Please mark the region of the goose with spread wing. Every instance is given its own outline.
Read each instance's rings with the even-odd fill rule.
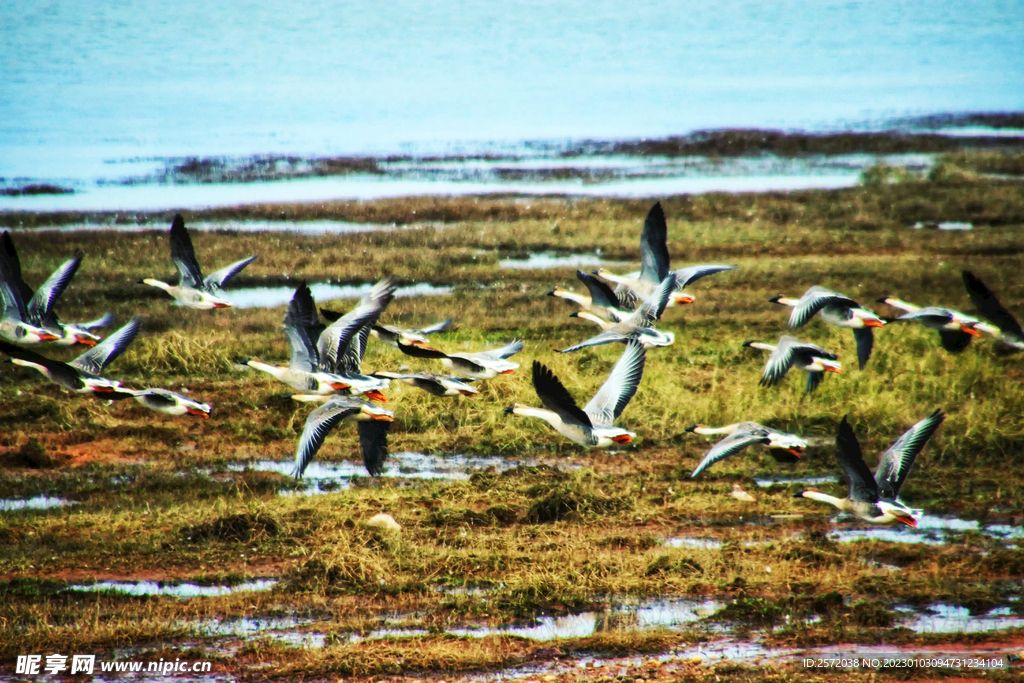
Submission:
[[[170,285],[162,281],[151,278],[143,278],[139,283],[157,287],[168,293],[182,305],[191,308],[204,310],[229,307],[233,305],[228,299],[224,298],[222,288],[228,281],[256,259],[256,256],[251,256],[231,264],[204,277],[195,254],[190,237],[181,214],[176,214],[173,219],[170,234],[171,259],[179,274],[178,285]]]
[[[385,460],[388,454],[388,435],[394,414],[364,399],[352,396],[334,395],[324,404],[311,412],[307,418],[296,449],[295,464],[292,474],[299,479],[323,444],[328,434],[343,421],[356,421],[364,465],[371,476],[378,476],[383,473]]]
[[[990,322],[975,324],[975,329],[981,330],[995,336],[1002,350],[1011,353],[1024,351],[1024,331],[1019,323],[1000,302],[994,293],[976,276],[970,271],[963,271],[962,276],[969,296],[981,315]]]
[[[13,363],[37,370],[53,382],[77,393],[91,394],[103,399],[116,400],[134,396],[131,390],[121,387],[121,382],[101,377],[107,365],[120,356],[136,337],[141,326],[141,320],[136,318],[98,344],[89,349],[69,363],[54,360],[0,340],[0,350],[12,358]]]
[[[604,330],[597,335],[571,347],[561,350],[561,353],[569,353],[585,347],[620,342],[638,341],[646,348],[669,346],[674,342],[674,334],[670,332],[663,332],[654,328],[654,323],[659,320],[675,287],[677,274],[670,273],[642,304],[639,308],[620,322],[609,322],[586,311],[573,312],[570,317],[582,318],[598,324]]]
[[[523,341],[514,340],[501,348],[471,353],[446,353],[430,346],[405,344],[399,340],[398,347],[405,354],[416,357],[440,360],[443,366],[466,377],[479,380],[490,379],[500,374],[511,374],[520,366],[517,362],[506,360],[524,349]]]
[[[20,259],[10,233],[4,230],[0,237],[0,277],[6,281],[3,296],[17,296],[24,305],[24,321],[57,337],[53,342],[60,345],[80,344],[93,347],[100,338],[91,330],[108,325],[113,321],[113,315],[107,314],[97,320],[75,324],[62,322],[53,309],[56,303],[79,268],[85,255],[80,249],[52,273],[37,290],[33,291],[23,278]]]
[[[723,434],[728,435],[710,449],[692,473],[690,477],[696,477],[713,465],[740,452],[749,446],[761,444],[773,449],[784,451],[798,457],[808,445],[805,440],[795,435],[775,430],[752,421],[748,421],[717,428],[709,428],[703,425],[695,424],[684,431],[705,435]]]
[[[532,367],[533,387],[545,408],[536,408],[517,403],[506,409],[506,413],[542,419],[570,441],[591,448],[606,448],[617,445],[631,444],[636,434],[613,425],[637,391],[644,370],[646,350],[638,341],[631,341],[603,385],[584,408],[580,409],[572,396],[550,369],[535,360]]]
[[[807,371],[806,394],[814,391],[823,379],[825,372],[842,373],[842,368],[837,356],[817,345],[806,343],[787,335],[782,335],[777,346],[754,341],[744,342],[743,346],[771,352],[760,381],[760,386],[773,386],[783,378],[792,366]]]
[[[918,455],[946,417],[938,408],[930,415],[917,423],[899,438],[881,457],[873,477],[866,464],[857,438],[846,417],[841,421],[836,438],[837,460],[848,483],[848,497],[839,498],[811,489],[800,491],[794,496],[828,503],[841,511],[853,514],[863,520],[879,524],[901,523],[916,528],[918,511],[913,510],[899,499],[899,493]]]
[[[210,405],[196,401],[181,394],[160,388],[150,388],[141,390],[127,390],[135,400],[144,406],[154,411],[173,416],[192,415],[205,419],[209,418],[212,409]]]
[[[874,341],[872,328],[885,326],[885,322],[871,311],[863,307],[853,299],[819,286],[813,286],[797,300],[778,295],[768,301],[793,308],[788,324],[790,329],[796,329],[803,326],[815,315],[820,315],[827,323],[840,327],[852,329],[855,339],[860,370],[864,368],[870,357]]]
[[[981,337],[982,333],[976,328],[981,320],[952,309],[941,307],[920,307],[893,297],[881,297],[877,301],[904,311],[903,315],[888,322],[918,322],[927,328],[938,332],[943,348],[952,353],[958,353],[964,350],[974,337]]]
[[[667,222],[662,205],[658,201],[649,211],[644,223],[640,238],[641,260],[641,270],[636,275],[619,276],[603,268],[594,273],[602,278],[618,285],[616,293],[622,304],[619,308],[632,309],[652,294],[670,273],[670,262],[667,245]],[[735,266],[719,265],[696,265],[674,271],[677,276],[676,287],[666,306],[690,303],[694,300],[693,296],[680,291],[688,285],[708,275],[735,269]]]

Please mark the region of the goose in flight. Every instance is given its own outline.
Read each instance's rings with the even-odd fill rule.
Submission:
[[[674,334],[670,332],[661,332],[653,327],[655,321],[659,320],[676,285],[676,273],[670,273],[642,304],[639,308],[620,322],[609,322],[587,311],[574,312],[570,317],[577,317],[592,321],[602,327],[603,331],[597,335],[580,343],[560,351],[562,353],[569,353],[585,347],[620,342],[639,341],[645,348],[662,347],[674,344]]]
[[[517,403],[506,409],[506,413],[542,419],[570,441],[591,448],[607,448],[615,444],[623,445],[632,443],[636,434],[613,426],[614,420],[619,417],[636,392],[644,370],[646,350],[639,342],[631,341],[602,386],[587,405],[581,410],[571,395],[550,369],[536,361],[532,362],[532,377],[534,388],[544,408],[536,408]]]
[[[560,298],[578,304],[586,311],[615,322],[620,322],[631,315],[633,304],[620,299],[605,282],[592,275],[576,270],[577,277],[587,288],[589,295],[580,294],[557,286],[546,294],[550,296]]]
[[[478,390],[466,383],[468,379],[434,373],[415,373],[375,372],[373,376],[403,381],[436,396],[455,396],[462,395],[469,396],[479,394]]]
[[[1024,351],[1024,331],[1019,323],[999,301],[993,292],[976,276],[970,271],[963,271],[962,275],[966,289],[972,301],[983,317],[988,320],[990,324],[982,323],[975,325],[975,329],[984,331],[995,336],[1001,348],[1010,353]]]
[[[295,464],[292,474],[297,478],[301,478],[306,468],[323,444],[328,434],[340,423],[347,420],[356,422],[365,467],[371,476],[379,476],[383,471],[388,452],[387,439],[391,424],[394,419],[393,413],[361,398],[335,394],[324,404],[311,412],[307,418],[296,449]]]
[[[514,340],[504,347],[473,353],[446,353],[432,347],[420,345],[407,345],[399,341],[398,348],[405,354],[416,357],[440,360],[443,366],[466,377],[479,380],[493,378],[500,374],[511,374],[518,368],[519,364],[507,359],[523,350],[523,342]]]
[[[724,434],[728,435],[709,450],[691,475],[692,479],[718,462],[734,455],[751,445],[760,444],[766,445],[770,449],[778,449],[799,457],[808,445],[805,440],[795,435],[771,429],[755,422],[748,421],[717,428],[708,428],[702,425],[693,425],[684,431],[705,435]]]
[[[127,390],[136,401],[150,409],[165,414],[175,416],[190,414],[205,419],[209,418],[212,409],[210,405],[196,401],[175,392],[160,388],[151,388],[142,390]]]
[[[52,309],[81,265],[85,254],[79,250],[48,277],[35,292],[24,280],[19,257],[13,241],[8,231],[0,233],[0,278],[5,280],[2,293],[5,298],[18,298],[23,304],[14,303],[19,312],[24,306],[24,321],[57,337],[53,343],[70,346],[76,343],[93,347],[100,338],[91,331],[109,325],[114,319],[112,315],[106,314],[98,320],[74,324],[61,321]]]
[[[806,343],[787,335],[782,335],[777,346],[754,341],[744,342],[743,346],[772,352],[767,362],[760,382],[760,386],[772,386],[779,382],[792,366],[807,371],[806,394],[814,391],[823,379],[825,372],[842,373],[842,367],[836,355],[816,345]]]
[[[357,357],[354,364],[358,367],[370,320],[375,320],[394,295],[394,283],[387,278],[375,285],[354,309],[326,327],[319,320],[310,290],[305,282],[298,285],[282,322],[291,353],[289,365],[285,367],[267,364],[253,357],[240,362],[245,365],[270,374],[278,380],[303,393],[291,395],[294,400],[318,400],[340,391],[363,393],[376,400],[385,400],[379,389],[387,387],[388,381],[347,372],[351,345],[355,342],[357,349],[350,352]]]
[[[240,260],[214,272],[204,278],[195,254],[194,249],[182,216],[177,213],[173,218],[170,235],[171,259],[179,274],[178,284],[172,286],[162,281],[150,278],[139,280],[139,284],[145,284],[159,288],[167,292],[182,305],[190,308],[206,310],[233,306],[231,302],[223,297],[222,286],[258,257],[253,256]]]
[[[873,347],[873,335],[872,328],[885,326],[885,322],[871,311],[863,307],[857,302],[850,298],[819,286],[813,286],[799,299],[776,296],[768,301],[793,308],[788,324],[790,329],[796,329],[803,326],[815,315],[820,315],[826,322],[836,326],[852,329],[855,338],[860,369],[864,368],[868,361]]]
[[[908,526],[917,528],[917,511],[911,509],[899,499],[899,492],[909,473],[917,456],[945,418],[943,412],[937,408],[932,414],[918,422],[899,438],[881,457],[873,477],[864,460],[858,440],[846,417],[841,421],[836,438],[837,460],[848,483],[849,489],[847,498],[838,498],[810,489],[800,491],[794,497],[822,501],[832,505],[841,511],[851,513],[861,519],[878,524],[888,524],[898,521]]]
[[[379,341],[397,348],[399,341],[407,345],[426,345],[430,342],[425,336],[447,330],[452,326],[454,320],[449,318],[441,322],[423,328],[411,329],[394,326],[373,324],[370,334]]]
[[[877,301],[905,311],[904,315],[889,322],[919,322],[928,329],[936,330],[939,334],[943,348],[952,353],[959,353],[967,347],[973,337],[979,337],[983,335],[976,329],[981,320],[955,310],[941,307],[919,307],[893,297],[882,297]]]
[[[667,222],[661,203],[657,202],[649,211],[643,227],[640,240],[641,260],[641,269],[637,275],[618,276],[603,268],[594,273],[604,279],[619,284],[616,293],[623,305],[618,308],[632,309],[652,294],[670,273],[670,261],[667,246]],[[682,292],[674,293],[690,284],[708,275],[729,270],[734,270],[736,266],[716,265],[696,265],[674,271],[677,276],[676,288],[666,306],[691,303],[695,297]]]
[[[69,363],[63,363],[0,340],[0,350],[10,356],[14,364],[30,367],[40,372],[53,382],[77,393],[91,394],[101,399],[114,400],[133,397],[133,390],[121,387],[120,381],[109,380],[101,376],[107,365],[120,356],[136,337],[141,326],[141,319],[136,318],[98,344],[90,348]]]

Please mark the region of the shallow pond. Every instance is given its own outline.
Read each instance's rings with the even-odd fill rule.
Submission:
[[[295,287],[254,287],[224,290],[224,295],[236,308],[270,308],[284,305],[290,302],[295,292]],[[372,289],[374,284],[354,285],[337,285],[326,283],[317,283],[309,286],[312,294],[317,303],[335,299],[352,299],[361,297]],[[449,286],[440,286],[427,283],[419,283],[414,285],[396,288],[395,296],[400,297],[443,295],[451,294],[453,288]]]
[[[35,510],[43,510],[72,505],[77,503],[56,497],[42,495],[27,499],[6,499],[0,500],[0,511]]]
[[[133,582],[105,581],[92,584],[83,584],[68,586],[66,590],[85,592],[115,592],[133,596],[170,596],[186,599],[201,597],[217,597],[239,592],[270,590],[278,583],[277,579],[259,579],[252,581],[231,586],[202,586],[191,583],[182,583],[176,584],[153,581],[137,581]]]

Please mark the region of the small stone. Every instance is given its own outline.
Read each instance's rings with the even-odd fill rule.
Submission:
[[[381,513],[381,514],[376,515],[366,522],[367,526],[393,531],[400,531],[402,527],[388,514]]]

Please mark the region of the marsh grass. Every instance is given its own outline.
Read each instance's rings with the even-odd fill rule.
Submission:
[[[1021,594],[1021,545],[968,534],[949,545],[925,548],[873,541],[837,544],[826,539],[831,510],[791,497],[801,484],[758,489],[753,476],[837,473],[832,446],[837,422],[848,413],[869,464],[912,424],[940,406],[949,416],[922,454],[902,493],[907,502],[935,514],[1019,523],[1023,498],[1024,408],[1019,357],[997,355],[986,338],[956,357],[941,350],[934,332],[897,324],[878,330],[871,363],[859,372],[851,333],[814,321],[795,335],[838,352],[846,367],[806,397],[799,370],[772,389],[758,387],[766,355],[740,346],[747,339],[774,342],[785,330],[788,309],[767,302],[774,295],[798,296],[813,283],[831,287],[892,318],[875,299],[885,295],[972,312],[959,270],[974,269],[1018,318],[1024,314],[1024,291],[1018,277],[1024,255],[1024,188],[981,178],[968,183],[902,182],[834,192],[679,197],[666,200],[673,263],[732,263],[738,269],[694,284],[695,305],[669,310],[658,326],[677,333],[675,346],[649,351],[643,383],[618,424],[638,433],[636,445],[611,452],[587,452],[567,442],[538,421],[504,414],[513,402],[540,405],[528,378],[533,359],[550,367],[582,405],[599,389],[622,347],[554,353],[594,332],[563,303],[545,295],[555,283],[579,288],[572,267],[538,271],[499,270],[497,259],[534,251],[585,252],[637,263],[637,238],[649,201],[432,199],[237,209],[237,217],[305,216],[425,223],[389,232],[319,237],[203,232],[194,241],[206,270],[258,252],[238,286],[318,281],[371,282],[387,271],[404,281],[456,284],[451,296],[395,299],[384,320],[411,327],[455,316],[457,327],[434,338],[445,350],[477,350],[524,338],[519,372],[478,384],[481,395],[442,400],[396,382],[385,405],[396,412],[390,450],[505,455],[535,464],[504,472],[475,472],[469,480],[359,479],[347,490],[311,497],[277,495],[296,484],[282,475],[228,468],[235,463],[290,459],[310,407],[277,398],[290,390],[233,362],[245,356],[286,363],[281,308],[203,312],[174,307],[162,293],[134,284],[140,276],[170,274],[165,224],[152,233],[16,233],[28,282],[39,283],[79,245],[87,257],[58,312],[67,319],[89,319],[106,311],[145,318],[143,332],[108,373],[130,386],[163,386],[215,405],[211,420],[169,419],[127,400],[110,405],[65,393],[27,369],[9,366],[0,377],[0,498],[60,495],[75,506],[0,515],[0,578],[51,581],[8,589],[0,606],[5,659],[44,645],[88,651],[184,638],[177,621],[202,617],[316,613],[332,633],[364,632],[397,610],[435,634],[426,638],[329,644],[323,651],[296,650],[264,639],[250,643],[233,665],[244,671],[273,662],[273,676],[384,676],[403,670],[455,672],[518,665],[548,646],[512,638],[460,639],[436,634],[445,627],[596,608],[616,596],[720,596],[737,602],[734,627],[796,642],[876,642],[898,632],[885,622],[892,603],[994,605]],[[721,463],[695,481],[688,474],[715,440],[683,431],[695,422],[718,426],[748,418],[807,436],[814,442],[798,464],[778,464],[756,448]],[[186,601],[61,593],[69,581],[139,576],[214,582],[273,576],[282,582],[272,591]],[[662,651],[693,638],[679,633],[614,631],[559,647],[608,653]],[[440,369],[371,341],[363,369]],[[343,425],[326,440],[318,460],[360,460],[356,431]],[[918,220],[967,220],[976,229],[957,234],[909,229]],[[396,536],[369,529],[362,523],[383,511],[404,527]],[[661,541],[676,536],[716,539],[722,547],[672,548]],[[757,503],[743,504],[728,495],[733,481],[755,494]],[[482,587],[483,593],[443,593],[437,587]],[[811,613],[822,617],[820,625],[791,625]],[[845,496],[844,484],[822,484],[821,490]],[[837,594],[854,599],[841,607],[825,598]],[[76,350],[46,349],[66,361]],[[728,679],[757,678],[743,667]],[[344,311],[351,301],[319,304]]]

